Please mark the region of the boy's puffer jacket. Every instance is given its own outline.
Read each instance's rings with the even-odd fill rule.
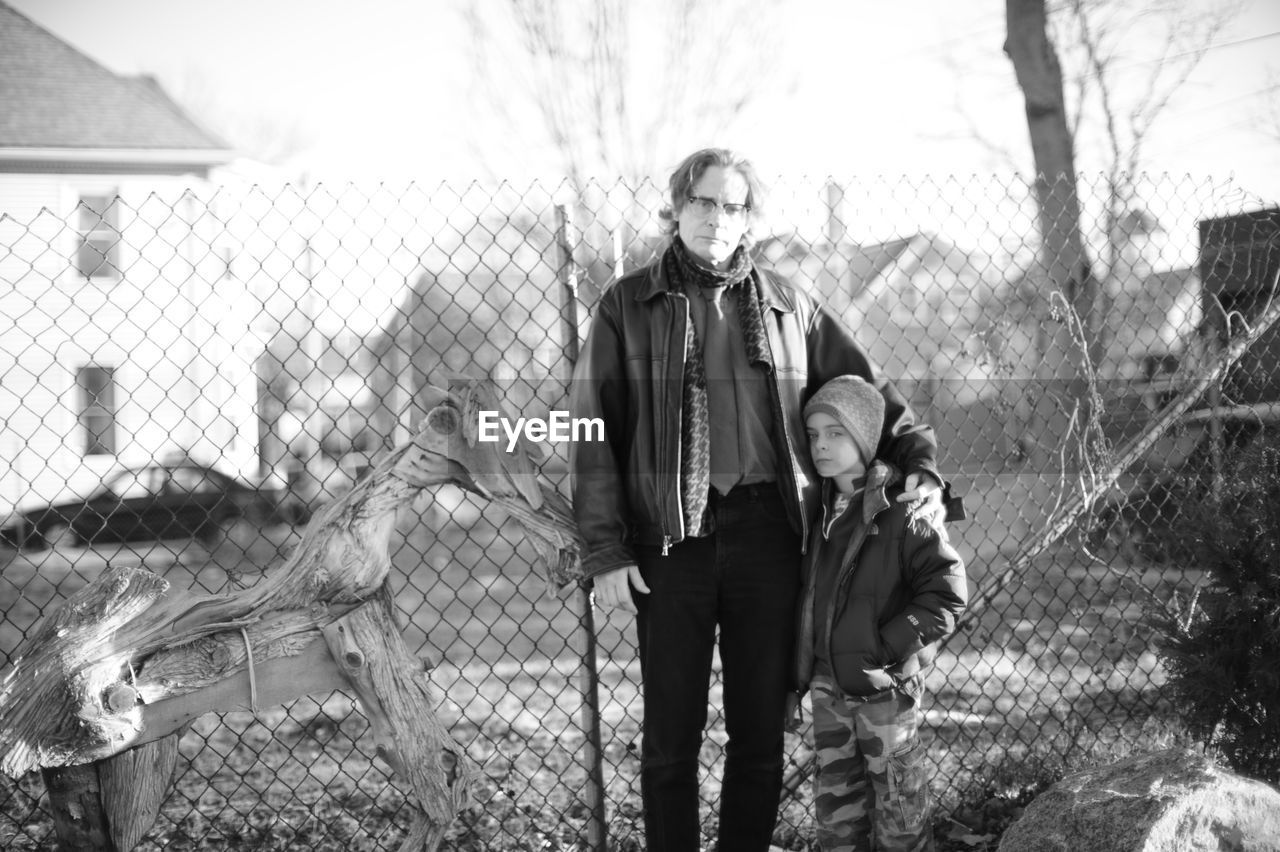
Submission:
[[[796,689],[804,693],[813,673],[815,642],[826,642],[837,683],[848,695],[865,696],[899,685],[932,663],[938,642],[955,630],[956,619],[968,602],[968,588],[963,563],[941,526],[923,518],[910,519],[910,505],[894,501],[902,491],[900,473],[882,462],[876,462],[868,475],[861,520],[840,557],[840,568],[831,598],[817,604],[829,607],[826,636],[814,636],[814,589],[817,561],[831,559],[830,549],[841,544],[823,538],[823,521],[815,523],[808,552],[803,560],[804,582],[798,628]],[[845,511],[859,511],[855,505]]]

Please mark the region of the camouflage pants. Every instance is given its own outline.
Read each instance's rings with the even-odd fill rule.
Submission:
[[[919,736],[919,690],[891,689],[863,699],[843,695],[828,672],[818,670],[811,683],[813,725],[818,766],[815,782],[815,805],[818,839],[823,852],[928,852],[933,849],[925,746]]]

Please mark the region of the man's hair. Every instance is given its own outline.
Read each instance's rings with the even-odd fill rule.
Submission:
[[[729,149],[721,148],[705,148],[692,153],[681,162],[672,173],[669,179],[667,205],[658,215],[664,223],[664,229],[669,236],[674,236],[678,230],[677,218],[693,189],[709,167],[716,166],[739,173],[746,181],[748,190],[745,202],[750,208],[747,218],[747,243],[751,243],[750,225],[760,216],[764,192],[754,166],[751,161]]]

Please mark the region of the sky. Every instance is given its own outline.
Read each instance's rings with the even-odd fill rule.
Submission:
[[[182,97],[210,104],[210,112],[260,124],[302,141],[289,165],[321,179],[420,180],[495,178],[523,181],[555,174],[557,157],[532,126],[514,129],[500,125],[476,87],[458,0],[274,0],[7,0],[20,11],[118,74],[151,73]],[[766,175],[938,178],[1031,171],[1022,98],[1002,49],[1005,5],[997,0],[908,0],[891,4],[869,0],[783,0],[784,10],[774,44],[760,60],[789,84],[784,91],[769,91],[717,140],[682,138],[682,122],[672,116],[669,151],[686,151],[714,141],[748,152]],[[1244,9],[1216,39],[1199,67],[1178,91],[1149,137],[1143,168],[1153,173],[1232,178],[1248,193],[1272,201],[1280,198],[1280,129],[1267,136],[1258,127],[1267,109],[1280,110],[1280,0],[1244,0]],[[1138,33],[1127,61],[1132,77],[1141,78],[1156,47]],[[1104,158],[1078,151],[1082,173],[1102,168]],[[502,0],[476,0],[490,14],[502,14]],[[717,85],[703,78],[688,85]]]

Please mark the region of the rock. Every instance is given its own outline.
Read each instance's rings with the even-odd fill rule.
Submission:
[[[1280,789],[1221,769],[1206,757],[1190,750],[1174,749],[1132,757],[1107,766],[1070,775],[1036,798],[1004,835],[997,852],[1209,852],[1280,852]]]

